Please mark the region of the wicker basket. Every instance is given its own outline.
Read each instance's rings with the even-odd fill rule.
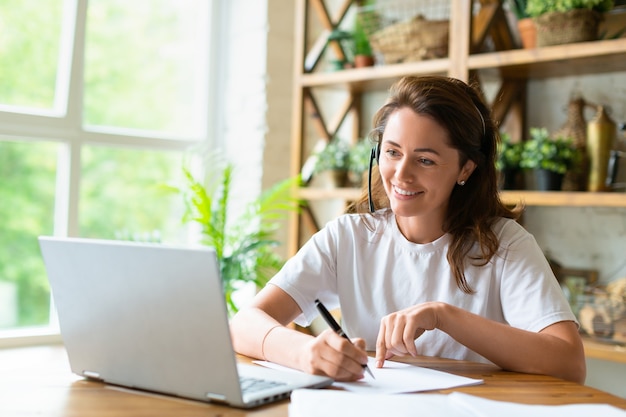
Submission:
[[[449,2],[444,2],[433,0],[379,0],[374,7],[368,6],[360,8],[358,16],[367,35],[373,51],[377,56],[377,62],[382,62],[386,64],[415,61],[444,57],[448,55],[449,22]]]
[[[598,33],[599,25],[602,19],[602,14],[592,10],[582,9],[575,9],[565,12],[551,12],[534,18],[537,31],[537,46],[544,46],[580,42],[593,41],[598,39]]]

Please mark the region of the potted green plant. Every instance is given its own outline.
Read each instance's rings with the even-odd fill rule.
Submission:
[[[233,165],[228,163],[220,167],[215,163],[204,181],[196,179],[188,169],[184,168],[185,183],[179,187],[173,187],[172,190],[182,194],[186,208],[183,221],[197,223],[201,228],[201,243],[214,248],[218,257],[227,305],[231,315],[239,309],[232,298],[233,292],[246,282],[253,282],[259,288],[264,286],[272,275],[281,268],[284,262],[273,250],[279,244],[274,235],[286,213],[299,210],[300,202],[294,195],[294,191],[300,183],[299,177],[289,178],[264,191],[244,208],[239,216],[233,218],[230,198],[232,193]]]
[[[515,16],[517,20],[517,26],[518,32],[522,46],[526,49],[531,49],[536,47],[536,30],[535,23],[527,12],[527,0],[508,0],[508,6]]]
[[[551,138],[546,128],[530,128],[530,138],[523,143],[520,162],[520,167],[533,174],[527,184],[534,184],[534,189],[543,190],[560,190],[564,174],[570,169],[575,169],[580,162],[581,157],[580,150],[576,148],[571,138],[562,138],[564,137]]]
[[[343,187],[347,182],[350,148],[346,142],[338,138],[333,138],[320,150],[313,155],[314,161],[313,175],[318,177],[323,177],[323,185],[333,187]]]
[[[526,12],[533,18],[537,29],[537,46],[543,46],[597,40],[599,24],[602,19],[602,14],[612,9],[614,4],[614,0],[527,0]]]
[[[361,186],[363,179],[363,174],[368,171],[369,167],[371,152],[373,146],[368,139],[362,139],[355,143],[349,150],[348,165],[348,178],[351,185],[356,186]]]
[[[354,44],[354,66],[357,68],[372,66],[374,65],[374,58],[371,46],[360,15],[357,15],[355,21],[352,36]]]
[[[513,189],[518,188],[519,182],[519,175],[521,171],[520,163],[523,146],[521,141],[513,142],[509,134],[505,133],[501,133],[501,141],[498,147],[498,156],[496,162],[496,169],[500,172],[501,186],[504,189]]]

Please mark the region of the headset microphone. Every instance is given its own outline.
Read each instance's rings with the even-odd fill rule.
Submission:
[[[372,171],[374,160],[378,163],[379,155],[380,151],[378,143],[374,148],[371,149],[368,174],[368,200],[370,212],[374,214],[375,210],[374,203],[372,197]]]

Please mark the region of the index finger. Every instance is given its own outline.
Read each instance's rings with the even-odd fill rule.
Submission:
[[[384,321],[381,320],[379,331],[376,343],[376,367],[381,368],[383,367],[386,355],[385,333],[386,331]]]

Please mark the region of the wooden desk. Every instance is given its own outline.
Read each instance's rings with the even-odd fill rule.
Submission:
[[[21,417],[38,415],[60,417],[129,417],[206,416],[223,417],[246,416],[269,417],[288,416],[287,401],[250,410],[243,410],[129,390],[83,379],[71,373],[64,349],[58,346],[0,350],[0,416]],[[549,377],[505,372],[488,365],[433,358],[420,358],[410,361],[418,365],[484,380],[484,385],[460,388],[454,390],[491,399],[539,404],[594,403],[606,403],[626,409],[626,400],[595,389]],[[453,390],[438,391],[447,394]]]

